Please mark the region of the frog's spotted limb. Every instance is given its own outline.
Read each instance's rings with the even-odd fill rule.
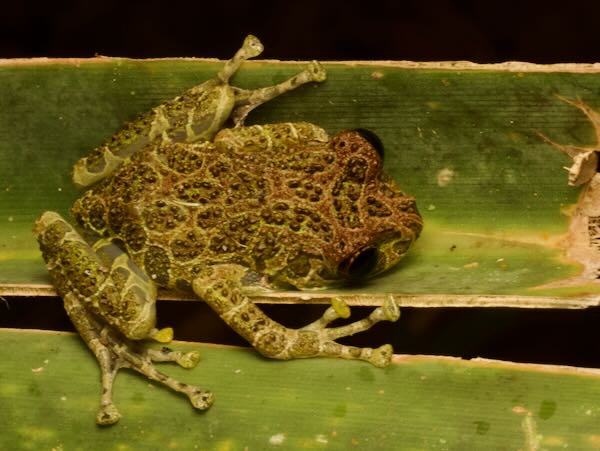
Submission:
[[[316,61],[312,61],[306,69],[287,80],[277,85],[263,88],[256,89],[251,91],[234,88],[236,99],[235,104],[236,106],[231,115],[234,123],[236,127],[242,126],[246,117],[253,109],[270,100],[303,84],[315,81],[320,82],[326,80],[326,72],[322,66]]]
[[[242,288],[240,282],[234,278],[223,278],[225,273],[235,274],[224,264],[222,268],[213,268],[213,273],[205,278],[196,279],[193,284],[194,291],[212,307],[228,325],[247,340],[262,354],[267,357],[286,360],[297,358],[322,357],[335,357],[365,360],[378,367],[385,367],[390,363],[393,352],[391,345],[385,345],[376,349],[347,346],[334,342],[338,338],[353,335],[368,329],[379,321],[397,321],[401,312],[392,296],[381,307],[377,308],[365,319],[343,326],[331,328],[326,328],[334,319],[350,317],[350,310],[344,302],[336,298],[320,319],[300,329],[289,329],[267,317],[249,298],[242,294]]]
[[[155,325],[155,286],[133,262],[113,244],[100,239],[91,245],[55,212],[46,212],[37,221],[34,230],[58,292],[63,299],[66,311],[78,331],[99,362],[102,375],[102,390],[101,407],[97,417],[98,424],[113,424],[121,417],[112,401],[112,385],[118,369],[125,367],[133,369],[150,378],[188,396],[197,409],[207,409],[212,403],[213,395],[194,386],[182,383],[156,370],[152,362],[173,361],[185,368],[193,368],[200,358],[196,352],[184,353],[164,348],[160,350],[146,349],[130,341],[149,337],[162,342],[170,341],[173,332],[169,329],[156,330]],[[104,325],[95,318],[104,318],[111,325]]]
[[[234,75],[245,60],[255,57],[261,54],[264,48],[259,39],[252,35],[248,35],[244,40],[242,46],[235,54],[232,58],[225,62],[223,69],[217,74],[217,79],[221,81],[223,84],[227,84],[230,78]]]
[[[246,90],[230,86],[229,79],[246,59],[259,55],[264,47],[255,36],[248,36],[240,50],[227,62],[216,77],[188,90],[184,94],[162,104],[128,123],[105,143],[94,150],[75,164],[73,172],[73,182],[80,187],[87,187],[107,177],[123,164],[130,156],[144,148],[155,139],[161,139],[165,141],[186,142],[211,141],[227,120],[231,117],[237,126],[243,125],[244,119],[251,110],[277,96],[308,82],[326,80],[326,71],[316,62],[312,62],[306,70],[277,85],[253,90]]]
[[[104,327],[91,316],[87,312],[83,302],[73,293],[68,293],[64,298],[65,309],[83,339],[95,355],[100,365],[102,386],[101,405],[96,418],[97,423],[103,425],[113,424],[119,420],[120,415],[112,400],[112,386],[117,373],[120,368],[129,368],[139,372],[152,380],[162,383],[175,391],[182,393],[188,396],[193,406],[201,411],[211,407],[213,400],[213,394],[194,386],[180,382],[173,378],[162,373],[155,368],[153,362],[162,362],[173,361],[186,368],[191,368],[197,364],[199,357],[197,353],[182,353],[165,348],[161,350],[145,349],[136,345],[108,327]]]

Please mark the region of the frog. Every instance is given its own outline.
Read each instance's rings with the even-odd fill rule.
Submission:
[[[255,36],[249,36],[216,76],[132,120],[105,142],[75,164],[72,181],[84,191],[71,207],[74,225],[58,213],[46,210],[35,222],[34,231],[55,288],[72,323],[100,364],[102,392],[96,422],[100,425],[114,424],[122,417],[112,398],[112,387],[119,368],[129,368],[188,397],[194,409],[206,410],[215,402],[212,391],[180,381],[159,371],[154,363],[172,362],[191,369],[200,361],[199,353],[178,351],[166,346],[173,338],[173,328],[156,328],[157,287],[187,293],[207,303],[227,325],[244,338],[263,356],[283,360],[317,357],[334,357],[367,361],[377,367],[386,367],[394,356],[391,344],[376,348],[348,346],[335,340],[367,330],[380,321],[397,321],[401,313],[396,299],[391,295],[365,318],[333,327],[332,321],[350,318],[350,309],[340,296],[333,296],[321,317],[305,326],[293,330],[269,318],[251,298],[256,289],[269,290],[287,289],[308,290],[345,285],[385,272],[401,260],[422,231],[423,222],[414,197],[407,195],[383,169],[383,142],[372,132],[364,129],[342,130],[331,136],[317,124],[298,121],[245,126],[247,114],[261,104],[305,84],[324,81],[327,75],[321,64],[313,60],[306,69],[276,85],[250,90],[233,87],[229,81],[244,61],[261,53],[263,46]],[[158,348],[147,341],[159,342]]]

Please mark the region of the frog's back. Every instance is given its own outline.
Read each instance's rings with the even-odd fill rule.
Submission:
[[[74,205],[73,213],[81,225],[107,237],[113,237],[122,242],[126,251],[159,285],[186,290],[203,269],[219,263],[235,263],[282,283],[297,286],[322,286],[344,277],[342,266],[368,249],[378,249],[377,262],[372,265],[376,273],[384,270],[400,259],[421,231],[422,223],[413,198],[403,194],[391,179],[383,174],[381,157],[362,135],[350,131],[338,133],[331,141],[321,128],[309,123],[283,123],[221,130],[213,141],[195,144],[156,141],[134,155],[112,176],[93,187]]]
[[[314,241],[315,250],[331,238],[331,228],[320,212],[324,194],[317,181],[330,179],[329,169],[335,158],[327,146],[328,136],[322,129],[312,124],[298,123],[223,129],[213,141],[195,144],[157,141],[135,154],[115,173],[89,190],[74,205],[73,214],[81,225],[102,235],[120,240],[134,260],[143,267],[158,284],[171,287],[187,288],[197,272],[209,263],[235,262],[260,271],[266,270],[267,259],[275,256],[277,249],[276,241],[285,240],[286,231],[296,233],[307,229],[303,236]],[[303,183],[309,177],[314,183]]]

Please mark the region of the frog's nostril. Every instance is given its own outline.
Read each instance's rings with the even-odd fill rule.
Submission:
[[[340,272],[349,278],[360,278],[368,275],[376,268],[378,261],[378,252],[377,248],[369,247],[360,251],[342,262],[339,267]]]
[[[371,144],[378,154],[383,161],[384,155],[384,147],[382,142],[380,138],[372,131],[367,129],[361,128],[357,128],[353,130],[353,131],[359,134],[363,138]]]

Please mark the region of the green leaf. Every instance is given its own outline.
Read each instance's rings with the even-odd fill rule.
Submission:
[[[557,94],[572,98],[579,97],[599,109],[600,78],[590,68],[572,65],[558,68],[522,65],[480,66],[467,64],[412,64],[374,62],[367,64],[326,64],[329,79],[323,84],[307,86],[272,101],[252,113],[249,120],[257,123],[306,120],[318,123],[331,132],[344,128],[364,127],[374,130],[386,144],[386,168],[406,191],[416,196],[425,221],[425,230],[417,245],[399,268],[364,285],[340,292],[351,303],[378,303],[386,292],[396,293],[402,305],[467,305],[582,306],[599,303],[600,285],[590,282],[560,283],[581,273],[581,265],[566,259],[559,243],[569,223],[562,211],[577,200],[578,190],[567,185],[563,166],[570,164],[569,159],[540,138],[539,131],[558,142],[584,145],[593,142],[593,129],[581,112],[557,98]],[[77,193],[69,180],[72,163],[108,137],[127,120],[215,74],[222,63],[188,59],[139,61],[113,58],[98,58],[89,60],[49,60],[5,61],[0,64],[0,277],[0,294],[54,294],[30,230],[32,222],[43,210],[52,209],[66,214]],[[234,80],[241,87],[263,86],[285,78],[298,71],[299,64],[272,62],[247,62]],[[298,294],[289,291],[262,300],[297,302]],[[313,296],[317,299],[332,296],[330,290]]]
[[[48,332],[1,330],[0,335],[0,399],[1,449],[102,449],[106,450],[167,449],[240,450],[249,449],[393,449],[420,450],[473,449],[595,449],[600,447],[600,371],[548,366],[510,364],[493,361],[466,361],[440,357],[396,356],[392,366],[382,370],[363,362],[321,359],[282,362],[263,359],[249,349],[174,342],[175,349],[200,350],[203,358],[196,369],[186,370],[165,364],[162,368],[171,375],[214,391],[216,398],[215,406],[203,413],[194,410],[185,398],[162,388],[130,372],[121,373],[115,385],[115,400],[123,417],[117,425],[105,429],[94,424],[100,394],[99,371],[92,355],[75,335]]]

